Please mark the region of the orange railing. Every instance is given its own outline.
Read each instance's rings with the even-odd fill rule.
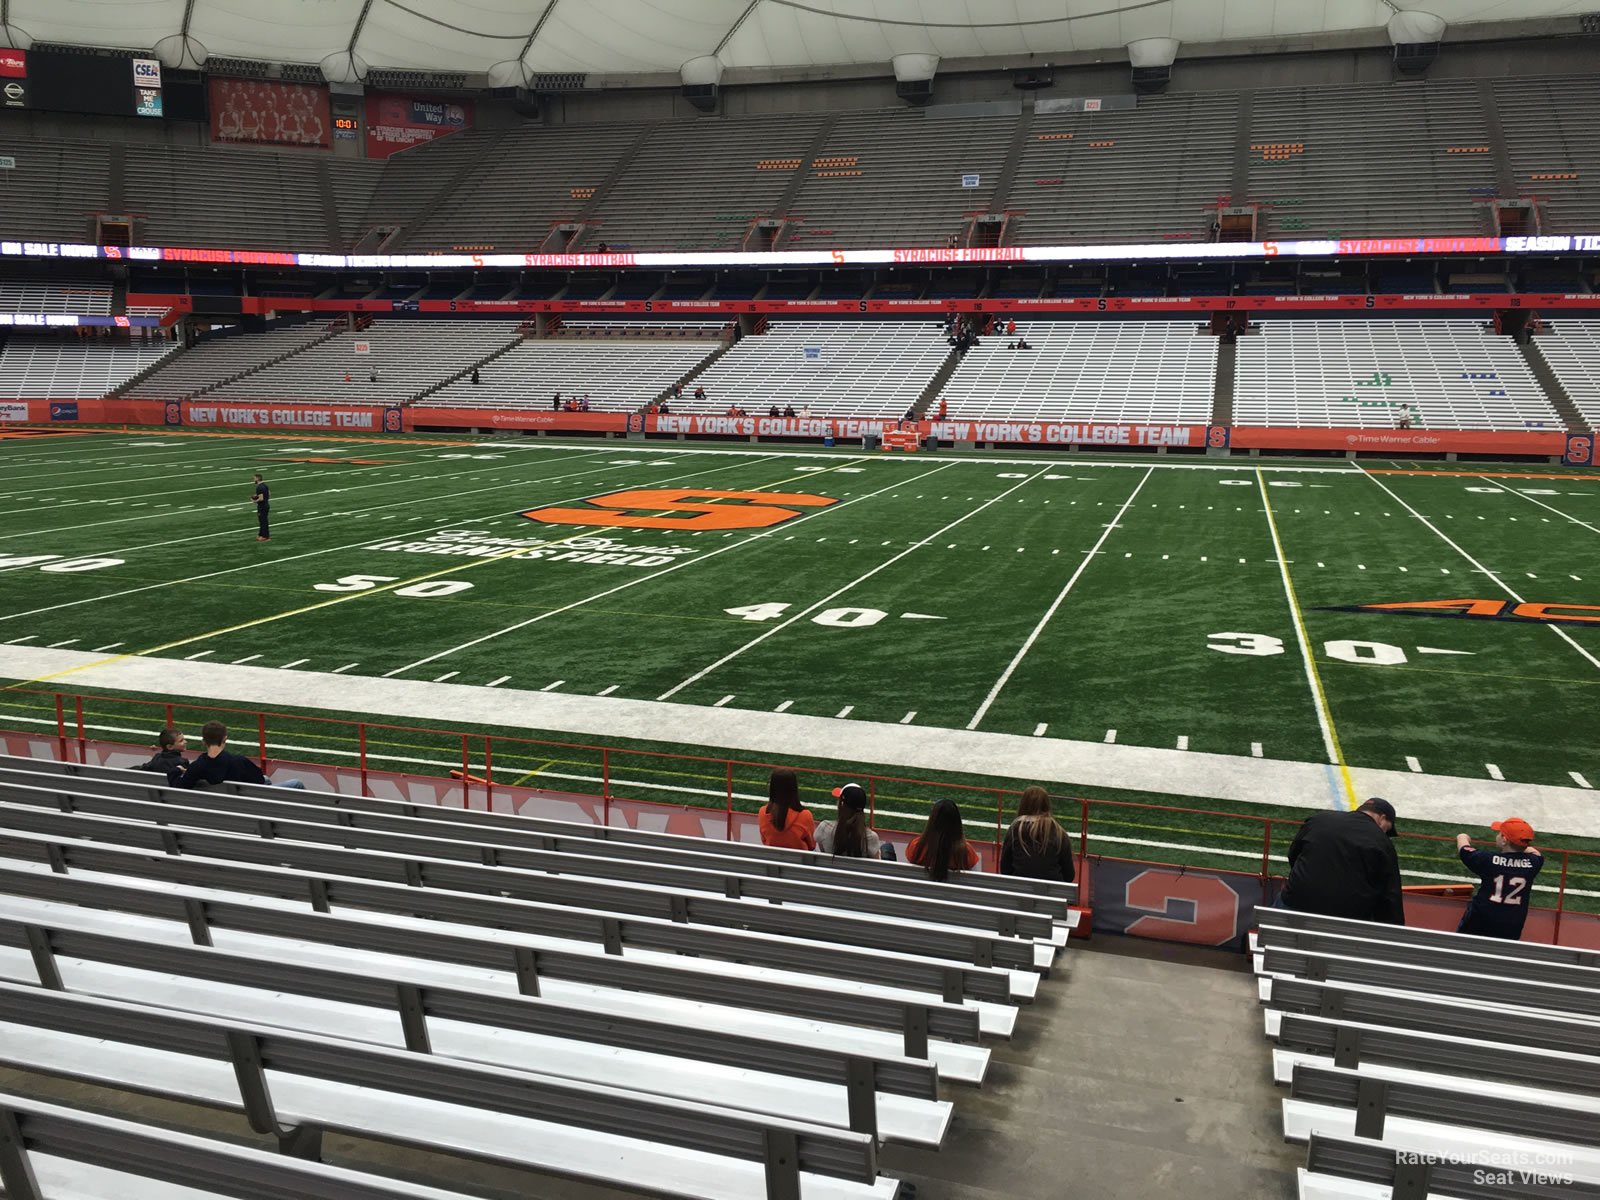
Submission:
[[[370,751],[374,733],[441,739],[461,761],[445,769],[460,784],[463,806],[472,806],[476,795],[491,809],[496,797],[526,792],[503,772],[497,780],[495,763],[553,757],[550,752],[584,754],[596,764],[597,777],[565,777],[558,788],[539,782],[538,789],[603,801],[607,817],[613,802],[725,812],[728,837],[733,837],[735,814],[753,810],[749,796],[741,808],[735,777],[784,767],[829,789],[840,780],[835,769],[671,751],[639,750],[623,747],[242,708],[103,695],[10,688],[6,695],[40,697],[38,708],[54,715],[28,722],[50,726],[61,759],[86,761],[90,742],[104,741],[85,719],[85,704],[116,705],[141,715],[149,728],[175,724],[181,708],[229,723],[234,749],[242,749],[241,730],[249,728],[260,765],[298,761],[268,753],[273,725],[289,737],[291,727],[337,730],[345,748],[324,753],[355,759],[352,765],[320,764],[355,773],[362,793],[369,794],[369,775],[393,775],[372,763],[394,758]],[[1281,875],[1273,874],[1273,846],[1286,847],[1300,819],[1116,800],[1055,797],[1057,815],[1076,830],[1079,880],[1086,880],[1085,866],[1102,858],[1155,868],[1189,869],[1258,880],[1265,900]],[[1119,852],[1114,836],[1100,835],[1112,849],[1099,851],[1091,824],[1138,814],[1199,817],[1228,829],[1221,836],[1233,843],[1259,845],[1259,858],[1251,851],[1252,870],[1135,857]],[[997,869],[999,846],[1020,788],[928,780],[871,772],[855,776],[868,793],[870,822],[882,832],[921,814],[880,810],[880,800],[906,788],[917,791],[923,802],[946,795],[962,805],[968,828],[983,828],[983,836],[968,838],[982,851],[987,869]],[[1556,940],[1571,896],[1569,880],[1574,871],[1600,877],[1600,853],[1571,849],[1547,850],[1547,861],[1560,867],[1554,905],[1535,906],[1551,912]],[[682,776],[686,767],[705,788],[667,787],[624,778],[628,774],[650,773],[650,766],[617,771],[617,762],[659,764],[657,774]],[[1406,832],[1401,844],[1449,843],[1451,838]],[[38,737],[41,730],[18,729],[0,712],[0,732]],[[1215,846],[1195,845],[1192,852],[1221,859]],[[973,816],[993,806],[993,831],[988,833],[989,818]],[[671,790],[671,800],[650,796],[651,788]]]

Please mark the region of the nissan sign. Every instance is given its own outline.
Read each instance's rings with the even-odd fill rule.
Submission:
[[[27,94],[26,85],[22,82],[14,80],[8,80],[0,91],[4,99],[4,106],[16,108],[25,107],[27,102]]]

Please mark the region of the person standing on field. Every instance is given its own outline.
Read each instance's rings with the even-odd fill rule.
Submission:
[[[254,473],[254,498],[258,519],[258,541],[270,541],[269,524],[270,490],[260,473]]]

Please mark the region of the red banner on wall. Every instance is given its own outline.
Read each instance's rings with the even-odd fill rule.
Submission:
[[[1563,430],[1541,431],[1407,430],[1331,428],[1280,428],[1233,426],[1229,444],[1236,449],[1339,449],[1371,453],[1450,453],[1536,455],[1561,456],[1567,449],[1567,433]]]
[[[474,112],[471,101],[433,99],[393,94],[373,94],[366,98],[366,137],[368,158],[382,159],[402,150],[472,128]]]
[[[272,81],[213,78],[209,82],[209,103],[212,134],[214,141],[328,147],[331,140],[330,104],[327,88],[318,86],[280,83]]]
[[[298,431],[355,432],[376,433],[401,431],[386,426],[384,406],[345,406],[258,402],[216,401],[212,402],[185,402],[181,409],[181,423],[186,426]]]
[[[21,50],[6,48],[0,48],[0,78],[25,79],[27,74],[26,65],[26,52]]]

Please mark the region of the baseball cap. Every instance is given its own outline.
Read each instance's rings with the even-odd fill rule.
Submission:
[[[1374,812],[1386,818],[1391,823],[1387,833],[1390,838],[1397,837],[1397,816],[1396,811],[1391,803],[1382,797],[1371,797],[1359,807],[1367,811]]]
[[[1531,844],[1536,836],[1529,822],[1517,817],[1509,817],[1501,821],[1491,823],[1491,829],[1501,834],[1510,842],[1524,846]]]
[[[855,783],[846,783],[832,790],[832,794],[843,806],[864,811],[868,803],[867,794],[861,786]]]

